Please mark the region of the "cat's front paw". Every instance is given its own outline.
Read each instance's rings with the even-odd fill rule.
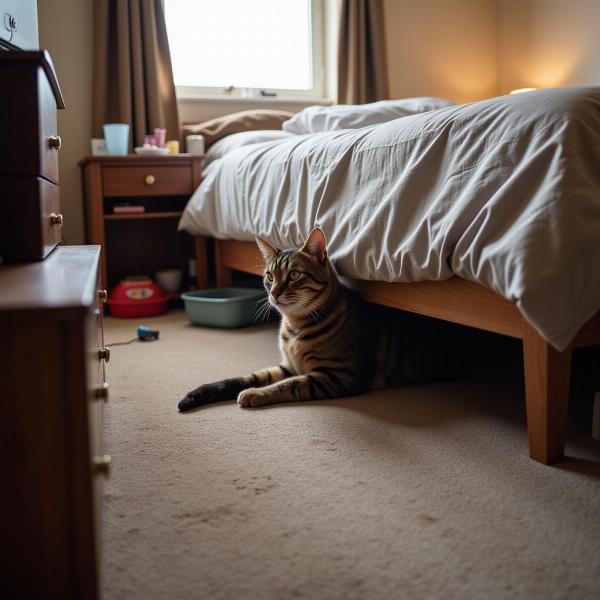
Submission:
[[[241,391],[236,399],[240,407],[246,408],[263,406],[270,403],[268,397],[263,391],[258,388],[251,388]]]

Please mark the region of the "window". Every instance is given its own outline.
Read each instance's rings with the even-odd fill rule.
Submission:
[[[278,97],[300,98],[304,97],[321,98],[325,95],[324,84],[323,51],[322,0],[164,0],[166,22],[176,87],[179,97],[195,97],[206,95],[249,95],[260,90],[276,93]]]

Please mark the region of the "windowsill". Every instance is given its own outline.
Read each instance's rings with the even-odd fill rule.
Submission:
[[[177,101],[180,102],[192,103],[197,102],[207,103],[205,102],[222,103],[226,104],[230,103],[254,105],[259,104],[271,104],[310,105],[314,104],[329,105],[333,103],[331,99],[320,97],[287,97],[283,96],[267,97],[258,96],[254,97],[228,96],[208,95],[177,95]]]

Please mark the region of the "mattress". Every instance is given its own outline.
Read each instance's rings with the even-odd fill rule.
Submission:
[[[579,328],[600,309],[600,86],[551,89],[500,97],[481,102],[453,106],[358,129],[314,133],[243,146],[225,154],[206,168],[202,184],[190,199],[179,224],[181,229],[222,239],[251,240],[258,234],[280,248],[299,246],[313,226],[321,226],[328,240],[328,252],[339,274],[356,279],[401,282],[447,279],[455,275],[481,284],[516,304],[523,316],[558,350],[566,348]]]

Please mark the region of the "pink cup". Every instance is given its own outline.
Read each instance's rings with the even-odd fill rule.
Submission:
[[[158,147],[164,147],[166,139],[166,129],[160,128],[155,128],[154,133],[155,142]]]

